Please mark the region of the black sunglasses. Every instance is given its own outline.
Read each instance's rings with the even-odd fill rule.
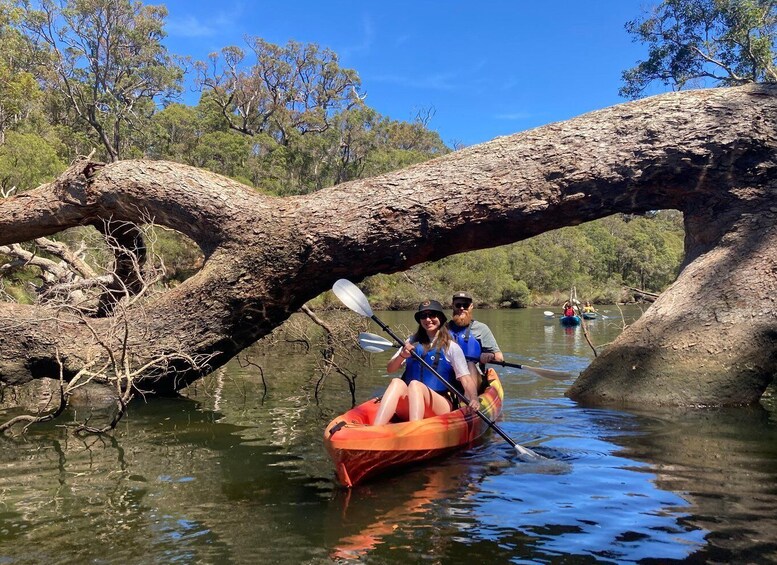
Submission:
[[[421,320],[429,318],[438,318],[438,314],[433,312],[423,312],[418,315],[419,320]]]
[[[468,309],[471,303],[472,302],[465,302],[467,303],[461,302],[459,303],[455,303],[453,304],[453,308],[460,309],[458,308],[464,309]]]

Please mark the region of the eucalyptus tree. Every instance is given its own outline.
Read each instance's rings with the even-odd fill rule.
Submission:
[[[31,69],[35,58],[25,46],[25,37],[17,28],[19,21],[19,13],[9,2],[2,0],[0,4],[0,147],[5,141],[5,136],[7,131],[25,120],[31,113],[42,97],[42,93]]]
[[[364,145],[369,145],[367,132],[374,115],[365,110],[359,93],[360,81],[356,71],[340,67],[336,53],[315,44],[292,42],[280,47],[255,36],[248,39],[248,52],[233,45],[210,55],[209,62],[197,62],[198,84],[208,102],[217,106],[229,128],[253,138],[253,164],[255,184],[279,194],[296,194],[307,193],[353,177],[353,169],[358,167]]]
[[[658,6],[648,11],[644,16],[626,23],[626,29],[636,40],[648,44],[648,58],[622,74],[625,84],[620,91],[621,95],[632,98],[639,97],[650,84],[656,81],[677,90],[690,86],[709,84],[731,86],[753,83],[777,82],[777,50],[774,43],[777,38],[777,3],[773,0],[663,0]]]
[[[23,12],[21,28],[32,44],[50,54],[50,67],[41,75],[50,87],[60,92],[76,115],[94,133],[110,161],[117,161],[122,157],[133,131],[145,127],[157,104],[168,100],[180,91],[183,71],[161,42],[165,35],[163,28],[167,10],[162,6],[151,6],[129,0],[17,0],[16,4]]]
[[[0,198],[15,192],[29,189],[55,177],[65,169],[66,165],[58,156],[52,144],[38,134],[12,131],[6,135],[5,143],[0,144]]]
[[[25,71],[14,71],[12,65],[0,59],[0,146],[5,142],[6,132],[12,127],[27,118],[32,111],[35,105],[41,98],[42,94],[32,74]]]
[[[149,130],[149,141],[145,148],[146,152],[150,157],[188,163],[187,158],[194,150],[201,134],[198,122],[196,108],[178,103],[168,104],[164,109],[155,113],[152,119]]]
[[[330,127],[332,115],[361,102],[358,92],[360,80],[355,71],[340,67],[336,53],[312,43],[304,44],[292,41],[285,46],[276,45],[257,37],[247,39],[254,61],[247,63],[245,50],[235,46],[223,48],[220,53],[211,54],[207,63],[197,63],[198,83],[204,92],[210,92],[214,101],[220,108],[230,127],[247,135],[269,134],[279,144],[288,145],[293,132],[300,134],[321,133]]]

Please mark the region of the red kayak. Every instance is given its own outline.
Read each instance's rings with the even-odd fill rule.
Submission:
[[[380,398],[375,398],[361,404],[334,419],[326,428],[324,434],[324,443],[335,465],[337,477],[342,484],[349,487],[391,469],[438,457],[469,446],[489,428],[488,423],[468,408],[461,408],[446,414],[412,422],[400,422],[377,426],[371,425],[379,406]],[[492,368],[486,374],[488,385],[479,396],[480,411],[492,421],[497,419],[501,413],[504,393],[497,374]]]

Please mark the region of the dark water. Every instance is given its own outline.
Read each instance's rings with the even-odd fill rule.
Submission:
[[[188,398],[135,403],[113,438],[76,437],[57,424],[31,432],[24,439],[0,439],[0,564],[47,563],[566,563],[777,562],[777,405],[771,396],[758,408],[656,413],[581,408],[562,395],[568,383],[542,379],[525,370],[500,370],[507,397],[501,426],[512,438],[551,458],[547,464],[518,462],[508,445],[495,434],[470,450],[441,461],[347,491],[338,487],[320,439],[324,425],[351,404],[345,380],[331,376],[316,405],[312,357],[256,354],[253,360],[263,366],[267,392],[256,368],[235,363],[187,391]],[[516,311],[479,312],[478,318],[492,326],[510,362],[579,372],[593,356],[580,328],[564,328],[543,316],[542,308]],[[373,355],[373,366],[358,368],[358,401],[379,392],[387,382],[382,373],[388,354]],[[620,312],[612,306],[609,318],[588,324],[591,337],[596,344],[609,343],[621,330]],[[411,319],[409,313],[384,313],[381,318],[395,328]],[[627,322],[640,314],[634,307],[624,310]]]

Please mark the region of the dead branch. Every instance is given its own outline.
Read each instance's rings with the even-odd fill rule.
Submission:
[[[326,322],[315,314],[307,305],[303,305],[300,310],[308,316],[313,322],[324,330],[324,342],[319,363],[320,376],[315,386],[315,397],[318,402],[318,394],[322,389],[329,375],[333,372],[342,376],[347,383],[353,404],[355,404],[356,380],[357,374],[347,368],[348,361],[352,361],[352,352],[357,339],[352,326],[343,324],[334,325]]]
[[[144,347],[144,337],[135,335],[129,320],[130,311],[144,311],[144,297],[152,296],[156,284],[164,273],[164,264],[153,249],[132,250],[118,249],[123,243],[116,233],[131,234],[134,239],[152,231],[153,224],[149,223],[143,227],[114,224],[105,228],[107,244],[117,258],[113,264],[103,269],[107,274],[96,276],[97,271],[84,263],[64,244],[59,244],[46,240],[34,242],[49,251],[70,259],[59,264],[22,249],[17,243],[7,247],[16,257],[49,272],[57,272],[64,279],[71,279],[69,283],[50,287],[48,304],[58,324],[80,324],[87,328],[91,336],[91,347],[85,363],[69,380],[65,380],[64,365],[58,351],[56,356],[60,375],[60,403],[53,411],[43,414],[18,416],[0,425],[0,433],[24,422],[23,434],[32,425],[51,420],[59,416],[67,407],[70,396],[79,388],[93,382],[114,388],[117,408],[110,422],[103,426],[91,426],[88,420],[76,425],[76,434],[103,434],[113,430],[126,412],[135,395],[147,393],[137,384],[140,379],[152,380],[175,374],[179,367],[186,371],[193,369],[206,373],[211,370],[209,363],[215,354],[187,353],[184,346],[166,351],[147,359],[136,350]],[[93,290],[93,299],[111,294],[111,315],[108,325],[88,315],[81,296],[76,302],[73,295],[84,290]],[[152,265],[145,262],[148,257],[152,257]],[[83,275],[95,275],[88,279]],[[65,267],[76,269],[77,273]]]
[[[268,390],[265,378],[262,367],[258,364],[252,361],[249,355],[245,355],[243,359],[240,358],[240,356],[237,357],[240,368],[246,368],[250,366],[256,367],[259,373],[262,382],[263,388],[262,403],[267,395]]]
[[[85,249],[85,244],[82,240],[80,249],[76,250],[71,250],[69,246],[64,243],[41,237],[34,240],[37,247],[42,250],[57,257],[62,261],[75,273],[84,279],[89,279],[97,276],[94,270],[82,259],[82,255]]]

